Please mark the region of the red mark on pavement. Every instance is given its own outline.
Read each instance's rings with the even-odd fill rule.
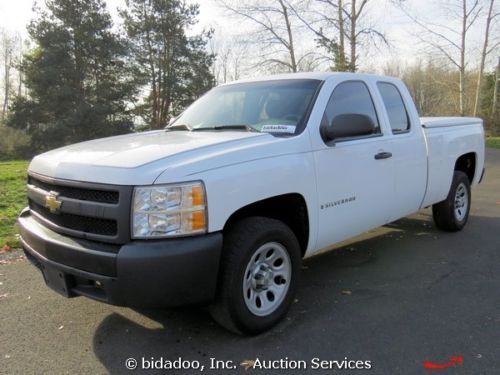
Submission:
[[[4,245],[0,250],[0,254],[2,254],[10,251],[13,249],[8,245]]]
[[[427,369],[437,370],[441,370],[458,365],[462,365],[463,363],[463,356],[455,356],[451,357],[449,362],[440,364],[441,363],[427,362],[429,361],[424,362],[424,367]]]

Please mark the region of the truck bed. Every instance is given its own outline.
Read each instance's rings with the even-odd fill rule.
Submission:
[[[475,169],[474,178],[470,185],[477,184],[480,179],[484,162],[484,135],[482,123],[482,119],[470,117],[420,117],[427,143],[428,163],[428,181],[426,193],[422,207],[425,207],[438,202],[446,198],[452,178],[456,160],[460,155],[471,154],[475,154]]]
[[[476,124],[482,124],[482,120],[478,118],[470,117],[420,117],[421,123],[424,128],[436,128],[456,126]]]

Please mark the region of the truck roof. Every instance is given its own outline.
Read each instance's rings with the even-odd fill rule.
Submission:
[[[241,83],[252,82],[258,82],[275,80],[294,79],[313,79],[320,80],[324,81],[331,77],[341,75],[355,79],[363,79],[370,78],[387,79],[389,78],[394,79],[394,77],[391,77],[379,75],[362,73],[338,72],[301,72],[299,73],[288,73],[271,75],[265,76],[261,76],[253,78],[237,80],[219,85],[219,86],[223,86]]]

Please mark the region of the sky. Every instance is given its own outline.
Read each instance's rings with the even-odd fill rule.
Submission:
[[[383,30],[390,43],[390,47],[374,48],[364,48],[359,52],[363,55],[361,70],[381,72],[386,65],[396,61],[410,65],[420,59],[425,60],[429,59],[429,54],[424,53],[425,49],[416,36],[419,32],[419,28],[400,11],[390,4],[390,0],[370,0],[370,21],[377,25],[377,29]],[[228,16],[223,9],[216,5],[215,0],[199,0],[200,8],[199,24],[193,32],[212,27],[216,30],[216,37],[231,35],[235,38],[243,38],[245,32],[251,29],[251,25],[240,20]],[[35,1],[29,0],[0,0],[0,27],[14,33],[18,33],[25,37],[27,36],[25,27],[33,17],[32,7]],[[450,20],[449,13],[438,8],[435,0],[407,0],[406,3],[413,15],[418,18],[435,24],[446,25],[453,29],[459,27]],[[468,42],[471,50],[470,66],[474,67],[478,61],[483,37],[484,23],[481,19],[471,30]],[[107,5],[114,19],[118,21],[117,8],[125,6],[125,0],[106,0]],[[309,46],[313,37],[304,30],[298,42],[303,46]],[[488,68],[493,69],[499,54],[498,50],[488,58]],[[497,26],[493,36],[499,38],[500,30]],[[444,3],[450,3],[454,0],[443,0]],[[38,2],[43,5],[44,0]],[[189,3],[196,0],[188,0]]]

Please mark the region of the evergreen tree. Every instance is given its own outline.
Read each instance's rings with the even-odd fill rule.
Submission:
[[[177,113],[214,85],[214,78],[210,70],[214,56],[207,53],[206,48],[207,42],[210,37],[210,32],[190,37],[186,36],[186,30],[197,23],[197,17],[199,13],[199,5],[188,5],[182,0],[126,0],[127,9],[121,12],[127,33],[131,42],[135,64],[140,76],[148,86],[147,96],[143,105],[138,107],[139,112],[150,127],[156,129],[164,127],[172,115]]]
[[[134,84],[129,80],[126,66],[127,46],[111,29],[112,25],[111,18],[102,0],[47,0],[47,11],[38,11],[38,17],[28,26],[28,32],[37,46],[26,55],[20,68],[25,77],[25,84],[29,92],[29,97],[17,97],[13,102],[7,124],[13,127],[27,130],[34,142],[33,146],[39,151],[78,141],[129,132],[133,124],[126,104],[133,100]]]

